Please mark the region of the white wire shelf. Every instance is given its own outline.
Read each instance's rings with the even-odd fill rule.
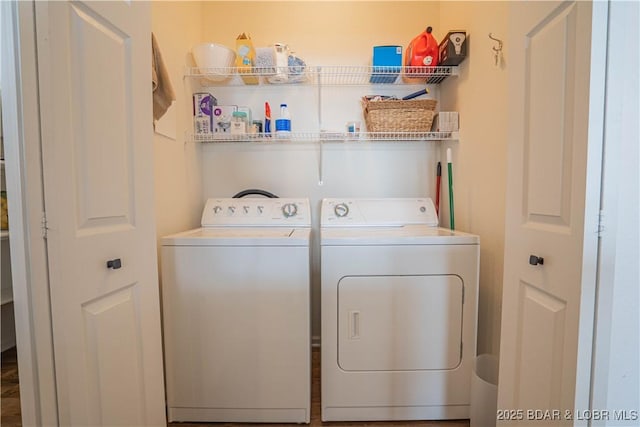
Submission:
[[[375,84],[434,84],[441,83],[447,76],[458,75],[458,68],[453,66],[421,67],[406,66],[408,67],[356,66],[322,66],[315,69],[321,84],[330,85],[352,85]]]
[[[187,141],[205,143],[244,143],[267,144],[292,143],[315,143],[319,142],[328,143],[359,142],[363,143],[380,142],[387,142],[456,141],[460,138],[458,132],[361,132],[356,135],[340,132],[293,132],[289,135],[284,136],[273,134],[225,134],[203,135],[187,134]]]
[[[239,72],[237,67],[205,68],[192,67],[185,70],[185,78],[192,78],[199,79],[202,86],[242,86],[265,85],[301,84],[344,85],[395,84],[439,84],[449,76],[458,76],[458,70],[456,66],[417,67],[409,66],[405,67],[361,66],[307,66],[303,69],[299,66],[277,68],[278,73],[274,68],[254,69],[250,72]],[[286,75],[286,79],[281,76]]]

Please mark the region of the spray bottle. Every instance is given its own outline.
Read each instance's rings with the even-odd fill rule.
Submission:
[[[265,102],[265,113],[264,132],[265,136],[270,137],[271,135],[271,111],[270,106],[268,102]]]

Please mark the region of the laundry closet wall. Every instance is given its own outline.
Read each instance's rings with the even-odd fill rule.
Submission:
[[[404,46],[428,25],[433,27],[436,38],[440,41],[455,22],[444,17],[448,2],[328,2],[320,1],[274,2],[209,2],[153,2],[153,28],[171,72],[177,95],[176,142],[156,134],[156,179],[158,236],[197,226],[204,200],[209,197],[228,197],[245,188],[262,188],[284,197],[310,197],[313,213],[312,335],[317,339],[320,333],[319,205],[323,197],[435,197],[435,165],[444,153],[444,145],[436,142],[410,142],[343,144],[324,144],[321,168],[318,143],[272,144],[264,146],[253,144],[200,144],[184,141],[184,132],[189,130],[190,99],[181,79],[186,55],[194,44],[210,40],[234,48],[236,36],[243,32],[250,34],[257,48],[278,42],[287,43],[295,53],[311,65],[370,65],[373,45],[398,45]],[[482,76],[493,71],[479,66],[477,79],[465,69],[479,53],[472,44],[470,57],[461,66],[462,77],[450,77],[444,85],[432,86],[431,96],[439,97],[443,107],[460,109],[464,138],[451,144],[459,166],[456,170],[457,229],[481,234],[482,257],[490,257],[489,275],[482,271],[481,300],[496,298],[495,289],[501,289],[501,272],[503,224],[499,223],[504,214],[504,179],[499,171],[484,184],[488,166],[473,158],[482,147],[505,151],[504,129],[488,134],[482,130],[482,123],[491,120],[485,99],[477,101],[470,84],[482,93]],[[348,120],[363,120],[359,100],[363,94],[380,93],[402,96],[417,89],[412,86],[339,86],[322,88],[322,125],[318,123],[318,92],[314,86],[280,85],[276,86],[209,88],[221,104],[252,105],[254,118],[263,119],[263,103],[269,100],[275,120],[280,102],[289,104],[294,131],[305,131],[321,129],[342,131]],[[495,310],[495,302],[480,304],[480,329],[479,351],[494,351],[492,341],[498,335],[500,313]],[[506,10],[506,5],[482,2],[487,8],[477,18],[473,13],[462,10],[465,25],[480,29],[495,24],[492,9]],[[495,193],[481,206],[467,203],[487,192]],[[502,105],[507,95],[499,91],[491,103]],[[503,151],[492,155],[498,163],[506,156]],[[472,210],[478,209],[484,214],[477,218]],[[466,85],[466,90],[455,89],[458,84]],[[486,218],[489,211],[496,213],[496,217]],[[506,20],[497,24],[506,27]],[[476,39],[486,35],[474,34]]]
[[[509,2],[441,2],[440,24],[442,28],[467,30],[470,55],[460,68],[461,75],[454,79],[449,79],[441,85],[441,108],[446,111],[459,111],[461,119],[461,137],[459,143],[442,144],[443,164],[446,160],[444,153],[447,146],[452,147],[454,162],[455,224],[457,229],[479,235],[481,239],[478,338],[478,353],[499,354],[503,271],[508,111],[507,96],[509,55],[507,35]],[[489,33],[503,40],[503,61],[496,66],[493,47],[498,44],[487,37]],[[448,206],[445,203],[442,220],[449,219]]]
[[[202,16],[203,2],[175,2],[153,1],[152,6],[152,28],[168,70],[177,99],[160,121],[154,134],[154,150],[157,234],[158,240],[165,235],[198,227],[203,206],[202,194],[201,145],[185,142],[184,130],[191,127],[191,121],[185,111],[191,111],[191,101],[183,83],[185,61],[190,55],[189,48],[202,40],[203,21]]]

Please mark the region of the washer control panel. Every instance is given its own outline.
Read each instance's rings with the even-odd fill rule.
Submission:
[[[323,199],[321,210],[321,226],[399,226],[411,224],[422,224],[438,227],[438,220],[433,202],[430,198],[387,198],[385,199]]]
[[[294,225],[301,226],[310,226],[311,221],[309,200],[300,198],[213,198],[207,200],[202,216],[201,224],[203,227],[214,226],[288,226]]]

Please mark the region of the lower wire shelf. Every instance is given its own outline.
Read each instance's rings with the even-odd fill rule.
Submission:
[[[356,134],[341,132],[293,132],[285,135],[260,133],[254,134],[187,134],[186,140],[191,142],[210,143],[240,143],[263,144],[308,143],[315,143],[319,142],[326,143],[365,143],[386,142],[457,141],[459,137],[459,132],[360,132]]]

